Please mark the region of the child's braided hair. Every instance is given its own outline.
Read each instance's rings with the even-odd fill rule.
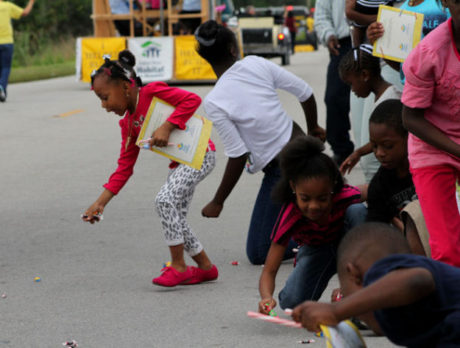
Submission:
[[[339,64],[339,74],[342,79],[348,73],[358,73],[363,70],[367,70],[374,76],[379,76],[381,72],[380,63],[380,59],[372,55],[373,47],[367,44],[363,44],[358,47],[354,48],[345,54],[345,56],[341,60]]]
[[[279,163],[281,170],[281,178],[272,191],[272,197],[276,202],[283,203],[287,203],[292,201],[296,198],[292,193],[290,182],[296,183],[301,179],[320,178],[325,177],[329,179],[333,186],[334,193],[340,192],[344,185],[344,180],[335,162],[327,155],[323,152],[325,149],[324,144],[318,139],[312,136],[298,136],[287,144],[280,153],[279,158]]]
[[[106,74],[111,80],[116,81],[124,81],[131,82],[133,88],[136,84],[138,87],[142,86],[142,81],[136,74],[134,70],[135,62],[135,58],[133,54],[128,50],[124,50],[119,53],[118,60],[111,60],[111,57],[107,55],[103,55],[104,63],[100,67],[91,74],[91,86],[93,86],[94,80],[98,75],[102,74]]]

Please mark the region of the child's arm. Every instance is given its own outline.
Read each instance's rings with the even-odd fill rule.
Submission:
[[[104,209],[108,202],[113,198],[114,194],[110,191],[108,189],[104,189],[104,190],[98,198],[86,211],[82,219],[87,222],[93,223],[99,221],[98,217],[96,216],[99,214],[103,214]]]
[[[326,132],[323,128],[318,125],[317,120],[317,110],[316,101],[313,93],[308,99],[301,103],[302,109],[303,109],[307,125],[308,134],[318,138],[325,143],[326,140]]]
[[[276,243],[272,242],[269,250],[267,256],[264,267],[261,274],[259,282],[259,290],[261,298],[258,306],[259,312],[268,315],[271,310],[275,307],[277,303],[273,298],[273,295],[275,287],[275,283],[276,275],[278,271],[287,247]]]
[[[348,173],[349,174],[353,168],[359,161],[361,157],[371,153],[373,152],[372,144],[369,142],[356,150],[344,160],[340,167],[340,172],[344,175]]]
[[[244,169],[246,163],[247,157],[247,153],[241,156],[236,158],[229,158],[227,163],[223,177],[214,197],[202,210],[202,216],[209,217],[218,217],[223,209],[223,205],[226,199],[232,191],[239,179]]]
[[[170,134],[175,128],[184,129],[187,121],[191,118],[198,108],[201,103],[201,98],[197,95],[191,92],[178,88],[168,86],[166,83],[161,82],[157,82],[152,85],[152,97],[155,96],[164,101],[174,106],[175,110],[161,126],[152,134],[150,142],[149,141],[150,146],[158,146],[162,147],[168,145],[168,141]]]
[[[106,205],[123,187],[132,175],[134,166],[137,160],[140,149],[135,143],[135,137],[129,138],[128,133],[129,126],[124,125],[122,128],[122,140],[120,154],[118,161],[118,165],[116,170],[110,177],[108,181],[104,186],[105,189],[99,197],[87,210],[84,215],[83,220],[93,223],[99,220],[95,216],[97,213],[102,214]]]
[[[404,225],[401,219],[400,218],[395,216],[395,217],[392,218],[391,223],[391,224],[397,228],[402,232],[404,232]]]
[[[360,25],[365,25],[365,26],[369,25],[377,20],[377,15],[373,15],[365,14],[359,12],[355,10],[356,4],[356,0],[346,0],[345,11],[346,17],[350,20]]]
[[[424,118],[425,109],[411,108],[404,105],[402,117],[405,128],[419,138],[429,144],[437,148],[454,156],[458,159],[460,159],[460,145],[451,140],[449,137],[438,128]]]
[[[319,324],[328,325],[336,325],[340,322],[351,317],[361,316],[379,309],[399,307],[414,303],[434,292],[436,288],[432,274],[426,268],[407,268],[393,271],[378,280],[367,287],[361,289],[344,298],[340,301],[332,304],[320,303],[308,301],[300,305],[295,308],[292,315],[294,320],[303,324],[301,325],[311,331],[316,332],[320,331]]]
[[[26,6],[23,11],[21,16],[24,17],[28,16],[32,10],[35,0],[29,0],[28,4]]]

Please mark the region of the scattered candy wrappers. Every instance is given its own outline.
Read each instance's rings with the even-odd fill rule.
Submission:
[[[1,297],[3,298],[7,298],[7,294],[6,293],[2,293]]]
[[[315,340],[313,339],[306,339],[308,340],[304,340],[298,341],[298,343],[303,344],[308,344],[315,343]]]
[[[231,264],[235,266],[239,265],[239,262],[237,261],[232,261]]]
[[[63,346],[66,347],[73,348],[77,348],[78,346],[77,342],[74,340],[70,341],[67,341],[62,343]]]
[[[41,278],[39,277],[35,277],[34,280],[36,282],[40,282],[41,280]]]
[[[171,266],[171,261],[169,261],[163,264],[163,268]]]

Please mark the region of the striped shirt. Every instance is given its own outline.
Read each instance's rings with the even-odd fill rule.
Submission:
[[[327,224],[320,225],[310,220],[303,216],[297,205],[293,202],[285,204],[282,208],[272,233],[272,241],[281,245],[286,246],[291,238],[300,245],[320,245],[336,241],[339,237],[344,225],[344,218],[346,210],[349,206],[360,202],[361,194],[358,188],[345,184],[341,191],[333,196],[332,201],[332,209]]]
[[[356,0],[355,10],[358,12],[365,14],[374,15],[378,14],[378,9],[380,5],[389,5],[391,6],[393,2],[392,0]]]

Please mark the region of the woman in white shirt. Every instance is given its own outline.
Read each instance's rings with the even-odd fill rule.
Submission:
[[[195,33],[198,43],[198,53],[210,63],[218,78],[216,85],[205,99],[204,105],[207,115],[213,122],[223,143],[228,160],[222,180],[213,198],[202,210],[203,217],[218,217],[222,211],[224,202],[238,181],[244,168],[250,173],[255,173],[261,170],[265,173],[253,211],[248,235],[246,252],[250,262],[254,264],[263,264],[270,245],[270,236],[280,210],[281,206],[273,202],[270,197],[272,188],[280,178],[280,171],[277,161],[277,156],[286,143],[295,136],[303,133],[299,126],[287,115],[280,102],[276,89],[286,90],[297,97],[305,114],[309,134],[325,140],[325,130],[317,125],[317,115],[316,102],[311,87],[303,80],[268,60],[252,55],[238,61],[238,49],[235,36],[233,32],[212,20],[202,24]],[[288,248],[287,258],[292,256],[292,248]]]

